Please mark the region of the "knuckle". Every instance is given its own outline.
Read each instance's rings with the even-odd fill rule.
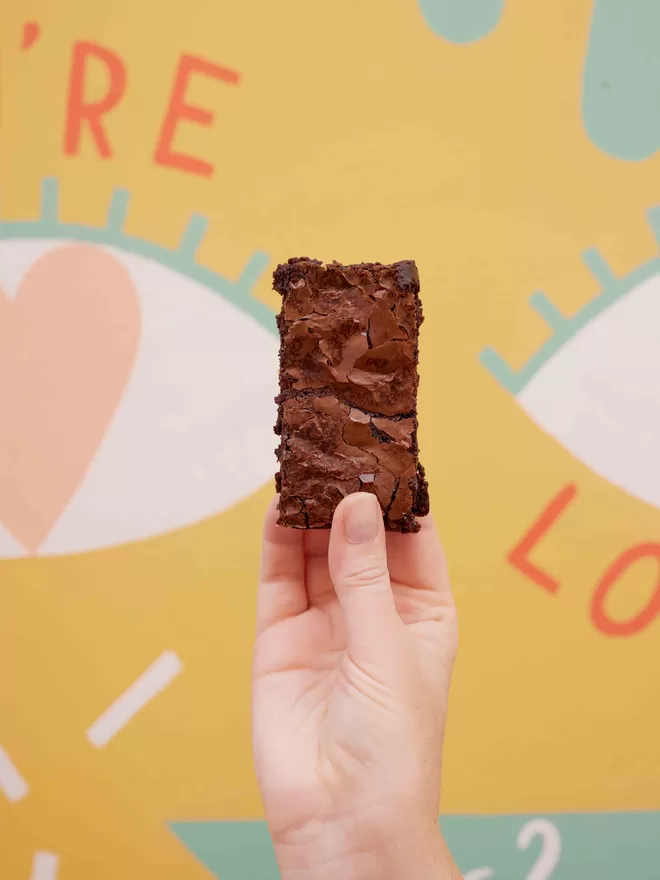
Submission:
[[[455,604],[452,599],[447,605],[445,613],[448,626],[454,631],[458,632],[458,616],[457,609]]]
[[[346,586],[353,588],[363,588],[381,584],[387,582],[388,578],[388,572],[387,567],[384,561],[376,558],[367,558],[353,563],[345,569],[343,579]]]
[[[445,629],[456,645],[458,644],[459,630],[459,624],[457,610],[453,602],[447,606],[443,616],[444,620]]]

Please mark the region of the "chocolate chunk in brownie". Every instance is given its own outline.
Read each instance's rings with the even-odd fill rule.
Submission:
[[[385,266],[377,263],[345,266],[298,257],[276,268],[273,285],[283,298],[278,324],[281,337],[279,415],[275,431],[282,436],[278,454],[281,469],[275,481],[280,495],[280,524],[298,528],[329,528],[335,508],[345,495],[359,491],[373,492],[379,499],[388,531],[414,532],[419,528],[415,518],[429,512],[428,490],[423,468],[419,463],[417,440],[418,334],[422,319],[417,268],[412,260]]]

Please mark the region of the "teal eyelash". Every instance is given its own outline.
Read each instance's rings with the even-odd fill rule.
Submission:
[[[130,198],[129,192],[122,189],[115,190],[110,203],[105,227],[99,228],[78,224],[63,223],[59,219],[59,183],[54,177],[42,180],[41,217],[34,221],[0,221],[0,239],[64,239],[109,246],[150,259],[178,273],[198,282],[227,300],[250,316],[271,333],[277,334],[274,313],[252,295],[253,287],[269,263],[268,255],[262,251],[256,251],[251,255],[237,280],[233,281],[196,262],[196,253],[208,227],[207,217],[195,214],[190,218],[177,250],[169,250],[159,245],[124,233],[123,228]]]
[[[517,396],[538,372],[558,351],[565,344],[597,316],[623,297],[633,288],[660,272],[660,257],[655,258],[620,278],[615,276],[598,250],[592,247],[583,254],[583,260],[591,272],[601,284],[601,291],[588,303],[572,317],[566,318],[544,293],[536,292],[529,299],[530,306],[540,315],[553,331],[552,335],[527,362],[519,371],[513,370],[497,351],[488,346],[480,355],[480,362],[502,386],[512,394]],[[654,207],[648,213],[648,219],[657,240],[660,245],[660,207]]]

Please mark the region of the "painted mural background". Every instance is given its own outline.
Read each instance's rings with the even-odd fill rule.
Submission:
[[[445,831],[468,880],[618,880],[625,872],[643,880],[660,876],[660,5],[654,0],[337,0],[130,2],[19,0],[0,8],[0,871],[1,880],[273,880],[277,876],[253,776],[249,740],[249,673],[260,521],[272,491],[277,346],[270,272],[292,254],[348,261],[417,259],[427,319],[422,336],[421,445],[459,606],[463,640],[452,700],[442,809]]]

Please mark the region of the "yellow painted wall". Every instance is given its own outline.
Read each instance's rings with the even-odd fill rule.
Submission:
[[[254,287],[223,306],[240,314],[248,350],[273,336],[268,314],[279,306],[269,280],[274,265],[294,254],[349,261],[415,259],[420,269],[426,321],[422,339],[421,444],[435,512],[450,562],[463,633],[448,735],[443,812],[459,815],[660,811],[660,586],[660,498],[631,482],[629,425],[637,420],[660,453],[659,384],[631,398],[612,351],[635,348],[634,327],[660,322],[657,304],[640,325],[634,297],[657,277],[658,241],[648,214],[660,197],[660,159],[652,142],[657,102],[619,121],[621,89],[642,105],[644,96],[623,76],[615,38],[620,31],[606,0],[508,0],[493,27],[479,35],[481,5],[474,3],[473,31],[460,43],[432,15],[452,3],[405,0],[128,2],[19,0],[0,9],[0,379],[0,579],[0,743],[30,790],[17,798],[0,794],[0,876],[5,880],[28,878],[36,850],[59,854],[59,880],[198,880],[211,876],[167,828],[175,820],[260,819],[249,744],[249,672],[260,521],[272,491],[262,453],[249,491],[201,517],[194,503],[181,500],[176,528],[163,530],[145,504],[140,529],[117,542],[102,513],[130,500],[105,497],[91,475],[131,472],[131,446],[144,427],[138,416],[124,417],[120,444],[103,446],[125,403],[121,386],[117,408],[104,396],[99,439],[71,464],[67,452],[90,418],[90,398],[61,396],[72,414],[71,443],[59,441],[56,416],[24,416],[47,407],[32,375],[21,372],[17,334],[31,340],[48,297],[64,297],[58,320],[88,333],[87,320],[46,257],[65,242],[123,251],[118,229],[102,234],[114,190],[129,192],[123,232],[144,261],[162,264],[185,321],[190,264],[173,256],[192,214],[209,220],[193,261],[214,276],[235,281],[257,252]],[[588,305],[608,283],[582,255],[593,247],[610,267],[621,338],[608,334],[577,373],[556,367],[580,334],[596,333],[602,310],[576,328],[554,329],[561,343],[541,367],[560,402],[595,375],[594,407],[603,406],[623,464],[603,468],[593,436],[580,454],[531,414],[525,397],[497,379],[480,358],[490,346],[518,371],[554,333],[528,300],[541,289],[566,318]],[[70,151],[72,57],[84,41],[111,53],[126,75],[125,91],[102,121],[112,155],[103,159],[87,125]],[[210,125],[179,120],[171,149],[212,164],[207,175],[154,160],[182,54],[206,60],[238,74],[237,84],[203,72],[191,73],[184,102],[213,112]],[[181,672],[102,749],[85,735],[105,709],[165,651],[177,654]],[[13,530],[22,489],[12,485],[13,449],[29,447],[44,481],[26,490],[24,523],[45,515],[54,536],[59,517],[70,516],[61,538],[27,548]],[[219,412],[234,382],[249,396],[252,383],[269,382],[248,354],[217,374],[212,350],[191,393],[210,414]],[[186,389],[176,394],[151,379],[182,440],[174,469],[190,467],[205,431],[217,431],[221,457],[224,431],[186,413]],[[137,275],[132,282],[141,311],[135,365],[147,334],[182,366],[194,356],[173,331],[161,332],[157,289],[145,308]],[[593,69],[613,95],[611,128],[627,124],[640,155],[610,139],[584,75]],[[83,62],[85,101],[108,95],[108,66],[95,49]],[[592,600],[603,575],[626,551],[642,546],[604,600]],[[49,504],[50,474],[70,467],[75,478],[60,506]],[[654,4],[637,1],[639,56],[658,17]],[[538,571],[526,573],[508,557],[541,518],[528,558]],[[89,535],[76,498],[83,493],[99,518]],[[41,259],[42,279],[28,284],[25,274]],[[209,314],[224,296],[207,284]],[[265,429],[246,412],[245,436]],[[35,375],[49,374],[48,361],[37,352]],[[81,347],[75,369],[89,369]],[[236,466],[228,453],[218,473]]]

